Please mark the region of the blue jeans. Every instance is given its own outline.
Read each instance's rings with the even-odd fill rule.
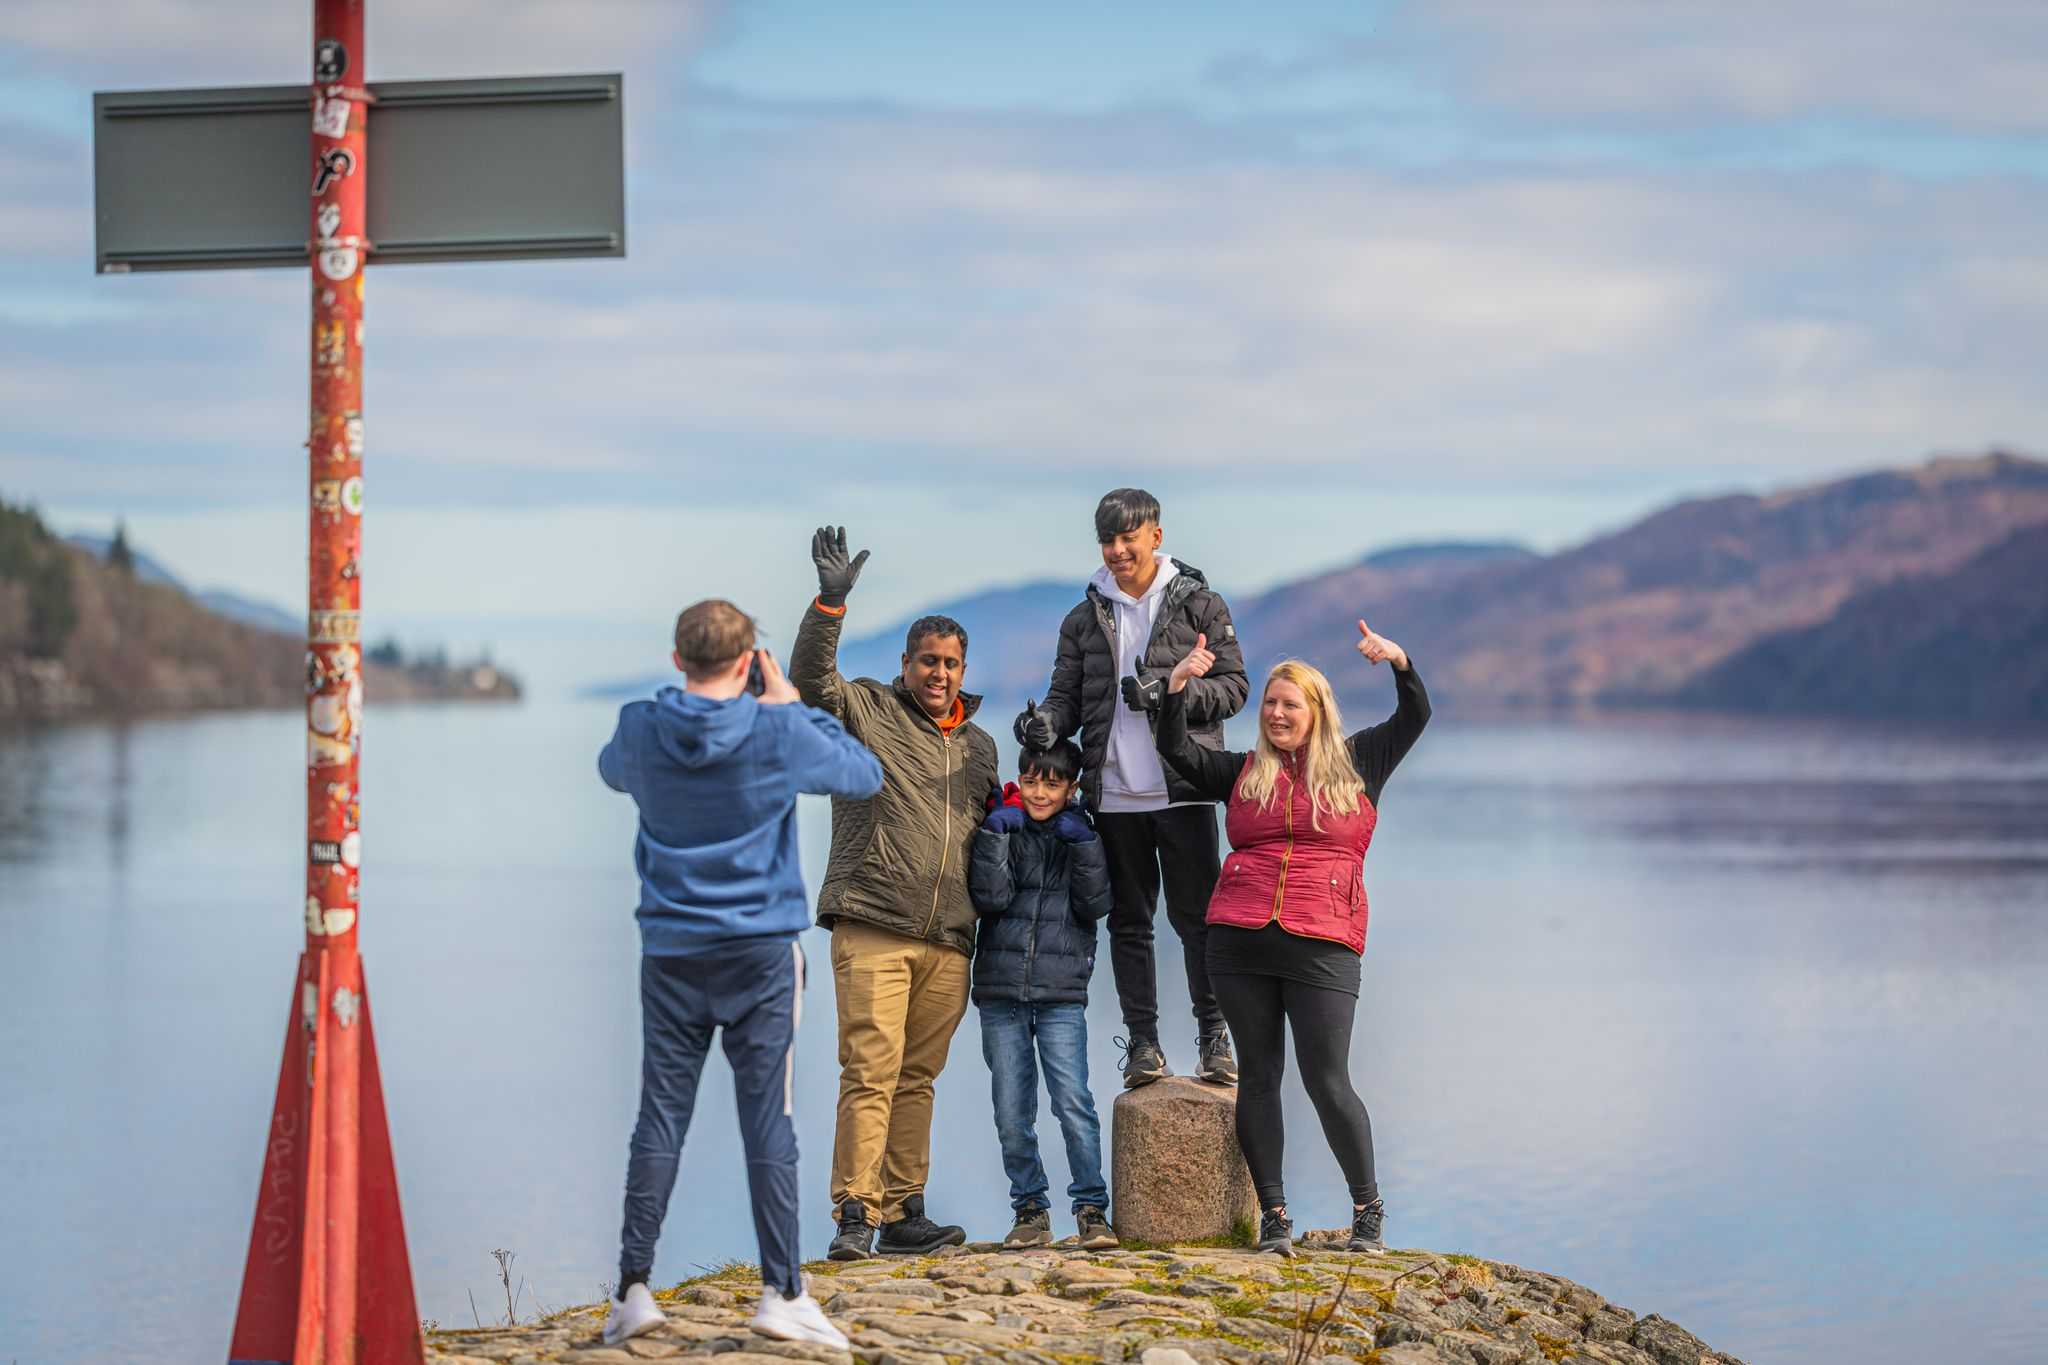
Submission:
[[[1073,1209],[1089,1206],[1107,1210],[1108,1194],[1102,1173],[1100,1125],[1088,1086],[1085,1005],[1079,1003],[1042,1005],[990,1003],[980,1006],[983,1052],[991,1074],[993,1107],[1013,1207],[1018,1213],[1049,1209],[1048,1179],[1039,1155],[1035,1127],[1039,1106],[1037,1071],[1042,1064],[1053,1111],[1060,1126],[1072,1177],[1068,1192]]]

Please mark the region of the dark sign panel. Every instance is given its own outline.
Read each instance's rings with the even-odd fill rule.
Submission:
[[[596,76],[374,83],[366,157],[369,264],[624,255],[622,76]],[[305,265],[309,259],[310,208],[317,177],[351,173],[352,167],[311,165],[312,94],[307,86],[107,93],[94,95],[96,266],[100,272]]]

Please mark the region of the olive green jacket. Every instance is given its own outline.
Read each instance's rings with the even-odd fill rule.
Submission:
[[[998,781],[995,741],[967,719],[946,736],[900,680],[844,679],[835,666],[844,616],[822,611],[814,601],[806,610],[791,653],[788,675],[806,703],[834,716],[880,760],[884,780],[879,794],[864,800],[834,798],[831,852],[818,906],[817,922],[829,928],[841,917],[972,954],[976,919],[966,885],[970,844],[985,815],[987,798]],[[972,717],[982,698],[962,693],[965,717]]]

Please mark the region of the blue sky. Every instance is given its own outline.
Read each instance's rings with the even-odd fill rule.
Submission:
[[[630,256],[623,261],[373,270],[369,289],[367,603],[390,624],[581,620],[634,628],[705,592],[801,602],[809,526],[843,520],[877,550],[868,604],[881,613],[1027,573],[1080,577],[1092,559],[1087,513],[1104,487],[1140,482],[1166,500],[1170,543],[1238,592],[1416,537],[1511,536],[1554,547],[1685,493],[1778,486],[1990,444],[2047,448],[2038,358],[2048,302],[2048,17],[2032,2],[1877,7],[1845,0],[1488,3],[1019,5],[372,0],[368,69],[383,78],[623,69],[628,83]],[[91,272],[90,91],[300,79],[310,6],[258,0],[13,0],[0,11],[0,493],[84,530],[126,515],[138,538],[191,578],[293,603],[303,590],[304,277],[285,271],[97,279]]]

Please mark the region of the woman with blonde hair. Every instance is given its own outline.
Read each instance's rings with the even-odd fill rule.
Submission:
[[[1214,751],[1195,743],[1188,734],[1183,689],[1215,659],[1202,638],[1171,673],[1155,733],[1160,755],[1203,799],[1225,801],[1230,852],[1206,912],[1208,973],[1240,1054],[1236,1128],[1262,1207],[1259,1249],[1293,1254],[1282,1176],[1284,1137],[1279,1087],[1285,1068],[1285,1033],[1291,1029],[1303,1081],[1350,1189],[1354,1209],[1349,1250],[1382,1250],[1383,1207],[1375,1179],[1369,1116],[1347,1073],[1368,913],[1361,871],[1384,785],[1430,718],[1428,695],[1405,650],[1359,621],[1357,649],[1373,665],[1388,661],[1394,669],[1398,708],[1388,720],[1345,738],[1330,683],[1318,669],[1294,659],[1273,666],[1262,693],[1257,749],[1249,753]]]

